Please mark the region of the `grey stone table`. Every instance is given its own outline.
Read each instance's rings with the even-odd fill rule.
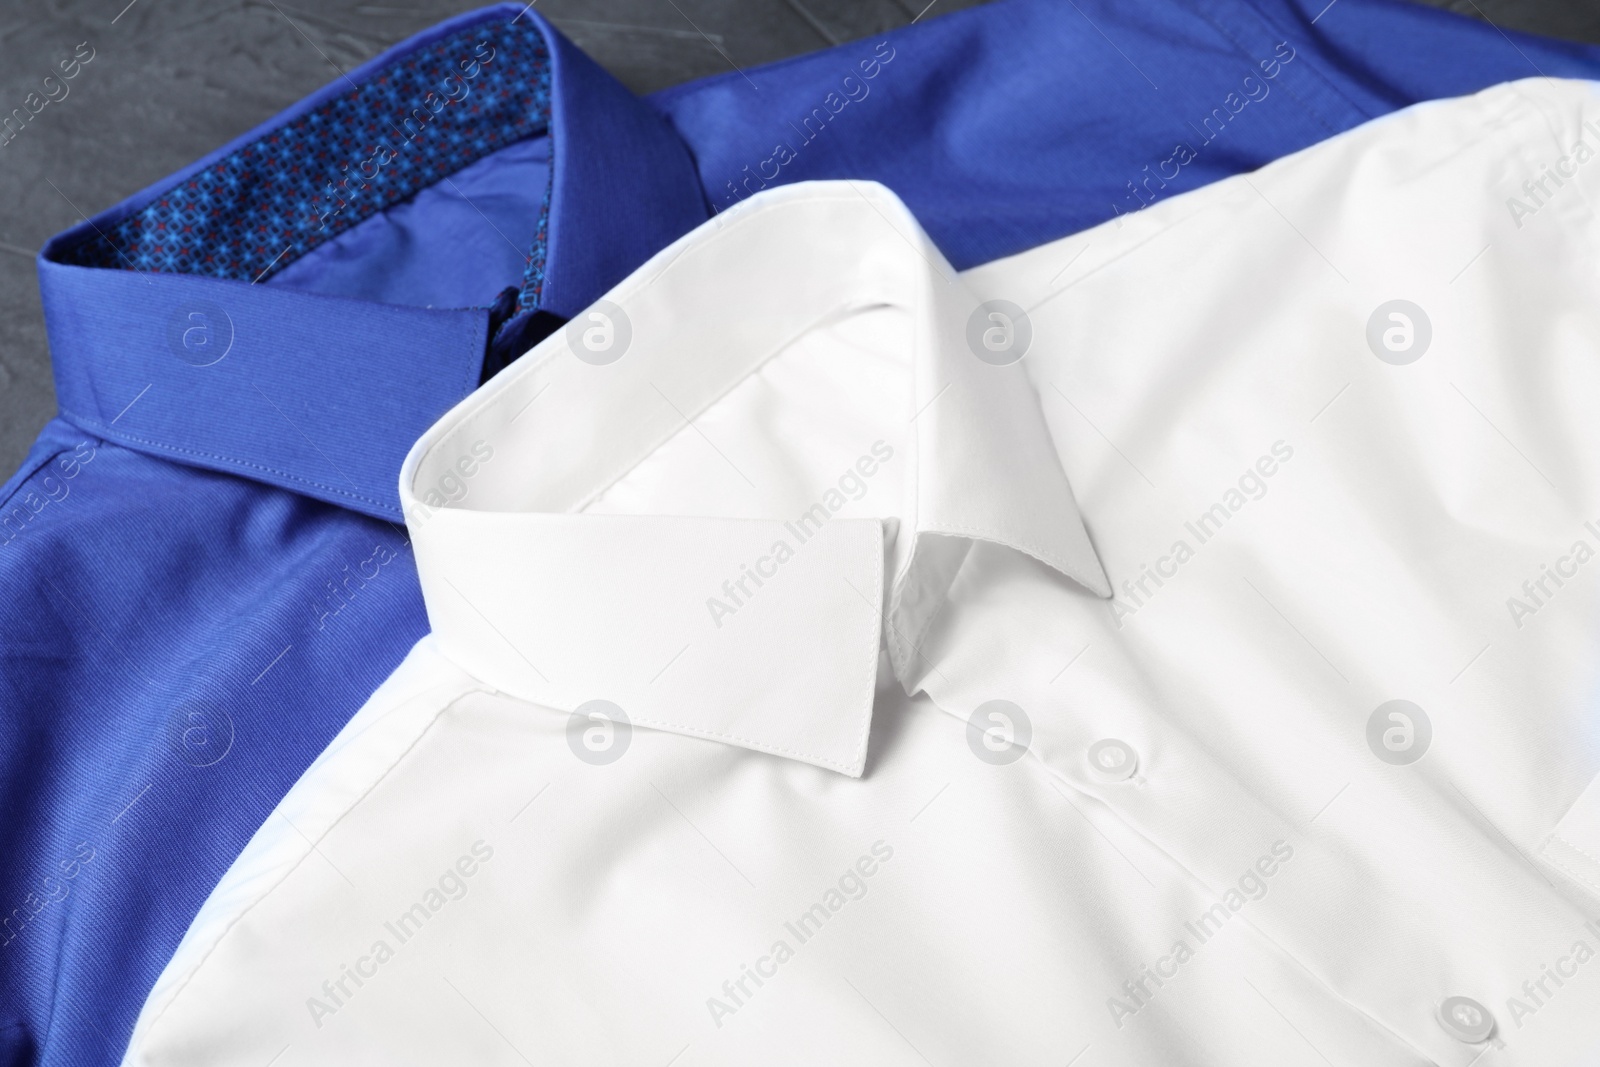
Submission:
[[[451,15],[484,5],[485,0],[0,0],[0,112],[18,105],[81,42],[88,41],[95,55],[60,101],[49,105],[0,151],[0,479],[14,471],[55,407],[32,256],[45,239],[187,164],[299,99],[384,48]],[[776,0],[539,0],[539,11],[628,86],[640,94],[704,75],[752,66],[984,2],[974,0]],[[1435,4],[1510,27],[1600,43],[1600,0],[1428,0]]]

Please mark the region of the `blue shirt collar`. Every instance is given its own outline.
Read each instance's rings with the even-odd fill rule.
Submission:
[[[37,261],[61,415],[87,432],[143,452],[259,480],[380,517],[400,519],[396,477],[408,447],[435,419],[557,322],[578,312],[654,253],[707,217],[705,203],[688,151],[667,123],[579,51],[530,8],[508,3],[459,17],[413,37],[189,167],[48,241]],[[272,283],[272,278],[337,237],[504,150],[542,134],[549,144],[545,189],[519,191],[539,207],[518,281],[466,308],[387,303]]]

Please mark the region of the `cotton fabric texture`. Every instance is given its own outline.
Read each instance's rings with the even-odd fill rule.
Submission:
[[[1020,251],[1271,160],[1402,105],[1530,74],[1594,76],[1597,50],[1525,37],[1434,11],[1379,2],[1146,4],[1008,0],[843,47],[636,100],[521,3],[453,19],[393,49],[229,145],[48,243],[38,264],[61,413],[0,493],[0,646],[8,695],[0,746],[0,1061],[81,1066],[119,1057],[143,999],[207,895],[277,802],[428,628],[396,488],[400,462],[419,435],[483,381],[709,214],[771,185],[811,178],[878,179],[902,197],[948,260],[961,268]],[[458,495],[467,480],[459,474],[436,491]]]
[[[863,182],[802,185],[759,195],[680,240],[428,431],[401,479],[433,630],[297,784],[211,896],[144,1009],[126,1063],[380,1062],[404,1054],[492,1063],[538,1060],[1416,1064],[1587,1063],[1597,1043],[1600,758],[1593,741],[1597,473],[1591,451],[1595,166],[1600,107],[1594,84],[1536,79],[1402,111],[1262,169],[959,276],[889,191]],[[438,508],[424,501],[439,478],[472,470],[470,492]]]

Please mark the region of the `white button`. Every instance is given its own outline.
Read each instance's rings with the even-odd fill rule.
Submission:
[[[1494,1032],[1496,1025],[1494,1017],[1482,1004],[1470,998],[1458,996],[1451,996],[1442,1001],[1439,1007],[1438,1018],[1444,1030],[1452,1036],[1465,1043],[1480,1043],[1486,1041]]]
[[[1138,758],[1133,748],[1123,741],[1116,739],[1104,739],[1093,744],[1088,751],[1087,758],[1090,770],[1105,781],[1122,781],[1133,775],[1137,767]]]

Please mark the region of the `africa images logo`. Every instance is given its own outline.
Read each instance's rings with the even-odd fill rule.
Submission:
[[[325,1018],[341,1012],[368,982],[378,977],[383,967],[395,958],[399,949],[419,935],[428,923],[449,904],[464,898],[470,892],[470,880],[494,857],[494,848],[480,838],[471,844],[468,852],[460,856],[437,877],[412,904],[382,926],[386,936],[377,937],[366,953],[355,958],[353,966],[341,961],[337,975],[322,982],[318,995],[306,998],[306,1007],[316,1028],[322,1028]]]
[[[1031,719],[1019,705],[1005,699],[992,699],[978,706],[969,716],[966,733],[969,748],[980,761],[997,766],[1004,766],[1016,762],[1025,754],[1032,739]]]
[[[1153,966],[1141,963],[1138,974],[1124,981],[1119,994],[1106,997],[1106,1005],[1115,1026],[1120,1030],[1127,1020],[1139,1014],[1168,982],[1177,978],[1183,966],[1195,957],[1197,951],[1217,935],[1228,921],[1250,903],[1262,900],[1269,892],[1270,880],[1294,857],[1295,849],[1287,841],[1278,840],[1236,879],[1235,883],[1224,892],[1220,901],[1213,904],[1194,920],[1184,923],[1184,935],[1175,939],[1168,953],[1156,958]]]
[[[1431,721],[1423,709],[1411,701],[1396,699],[1385,702],[1372,712],[1366,725],[1366,738],[1370,749],[1377,758],[1390,765],[1405,766],[1420,760],[1429,748],[1433,735]]]
[[[1421,307],[1409,300],[1397,299],[1382,304],[1371,313],[1366,328],[1366,337],[1369,348],[1383,362],[1397,366],[1410,364],[1421,358],[1429,348],[1432,338],[1431,320]]]
[[[894,849],[885,840],[877,840],[871,845],[868,853],[860,856],[813,902],[793,919],[782,924],[786,936],[775,939],[766,954],[756,958],[753,966],[741,963],[739,976],[724,981],[719,996],[708,997],[706,1003],[712,1021],[717,1029],[722,1028],[726,1018],[737,1013],[767,981],[778,977],[780,966],[794,958],[797,949],[817,936],[828,922],[851,902],[860,900],[869,893],[869,881],[894,857]]]
[[[1521,191],[1527,200],[1514,196],[1507,198],[1506,205],[1511,219],[1519,230],[1523,227],[1525,218],[1538,214],[1554,197],[1557,191],[1576,178],[1579,168],[1595,157],[1596,151],[1587,144],[1587,136],[1592,133],[1600,138],[1600,128],[1591,120],[1585,119],[1582,124],[1583,133],[1573,145],[1568,155],[1563,155],[1552,164],[1542,164],[1539,177],[1523,181]]]
[[[859,501],[867,495],[870,480],[894,455],[894,449],[881,439],[871,444],[870,453],[859,456],[855,464],[844,471],[819,499],[796,518],[782,524],[787,537],[776,540],[765,554],[748,563],[741,563],[738,573],[722,583],[721,596],[706,597],[706,607],[714,628],[721,629],[725,619],[738,614],[767,582],[777,577],[782,566],[795,557],[797,551],[813,538],[834,515],[844,508],[847,500]]]
[[[966,335],[969,348],[981,361],[996,366],[1007,366],[1023,358],[1031,346],[1032,334],[1031,321],[1023,308],[1009,301],[997,299],[985,302],[975,309],[968,321]]]
[[[604,366],[615,362],[625,354],[631,344],[632,334],[631,320],[620,306],[603,299],[596,302],[566,325],[566,333],[569,349],[580,361],[595,366]]]
[[[592,766],[606,766],[622,758],[631,744],[631,721],[621,707],[609,700],[593,699],[579,705],[569,717],[566,729],[566,737],[569,748],[579,760]]]

